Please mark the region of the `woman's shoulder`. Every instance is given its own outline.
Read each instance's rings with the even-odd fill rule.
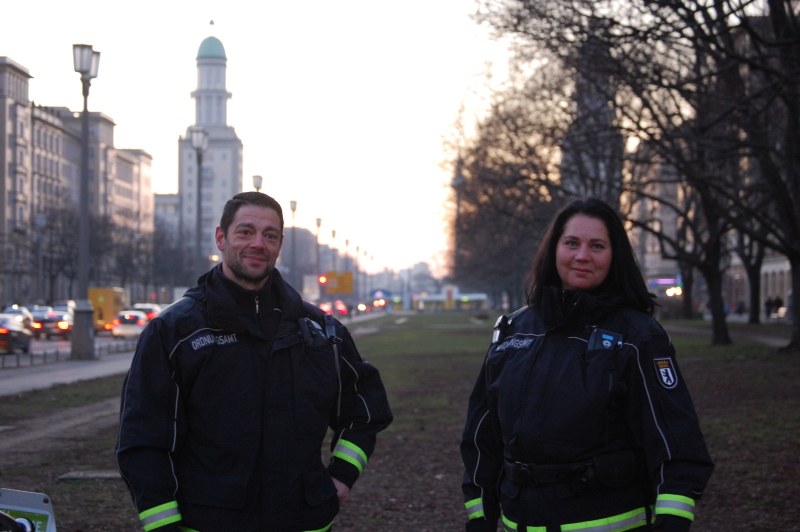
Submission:
[[[628,307],[621,308],[611,316],[611,320],[614,324],[623,329],[630,335],[634,337],[662,336],[667,336],[667,334],[659,322],[651,315],[645,312]]]
[[[540,312],[536,309],[525,306],[508,315],[507,319],[510,330],[514,332],[528,333],[532,333],[543,327],[542,317]]]

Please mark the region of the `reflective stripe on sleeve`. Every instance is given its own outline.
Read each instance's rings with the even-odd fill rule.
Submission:
[[[695,514],[695,501],[691,498],[683,496],[668,494],[663,494],[658,496],[656,504],[655,515],[673,515],[685,518],[693,522]]]
[[[320,529],[315,530],[311,531],[305,531],[308,532],[327,532],[332,526],[335,520],[335,517],[328,525]]]
[[[510,520],[504,515],[502,516],[503,528],[504,532],[516,532],[517,530],[517,524]]]
[[[196,530],[186,527],[179,526],[179,530],[180,530],[183,532],[200,532]]]
[[[359,447],[352,443],[343,439],[339,439],[332,455],[350,463],[356,467],[360,474],[367,463],[367,456]]]
[[[620,532],[646,525],[646,513],[645,508],[640,508],[632,511],[606,518],[595,520],[561,525],[561,532],[575,531],[584,532]]]
[[[140,513],[139,517],[145,532],[176,522],[181,521],[181,515],[179,510],[177,501],[173,501],[150,509]]]
[[[469,520],[485,516],[481,497],[464,503],[467,510]]]

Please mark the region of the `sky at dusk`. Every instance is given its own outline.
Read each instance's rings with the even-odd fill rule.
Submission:
[[[162,1],[125,2],[35,0],[4,4],[0,54],[26,67],[31,75],[29,96],[39,105],[66,106],[77,111],[82,107],[79,75],[72,70],[72,43],[92,44],[101,54],[99,77],[92,82],[89,110],[101,111],[115,120],[115,147],[143,149],[153,155],[153,191],[163,193],[177,191],[177,140],[194,121],[194,103],[189,94],[196,88],[196,53],[203,38],[213,35],[223,42],[227,56],[228,121],[244,144],[243,181],[245,190],[252,189],[252,174],[264,175],[263,190],[282,203],[290,225],[289,200],[297,200],[296,224],[315,231],[315,217],[323,218],[319,241],[330,244],[332,229],[336,230],[336,246],[343,250],[345,238],[374,257],[374,268],[404,268],[423,260],[436,269],[444,264],[445,222],[453,169],[441,167],[447,156],[443,145],[463,105],[469,117],[481,110],[487,68],[499,80],[505,75],[506,45],[495,41],[468,16],[476,10],[474,0],[418,0],[390,3],[361,0],[329,2]]]

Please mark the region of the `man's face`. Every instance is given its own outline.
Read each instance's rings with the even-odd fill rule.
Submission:
[[[222,255],[222,266],[224,275],[246,289],[256,290],[262,288],[273,270],[283,242],[280,219],[277,212],[270,208],[251,205],[246,205],[239,208],[225,236],[219,226],[215,230],[216,244]]]

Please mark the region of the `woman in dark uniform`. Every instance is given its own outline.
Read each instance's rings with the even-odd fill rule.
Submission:
[[[688,531],[694,517],[696,501],[701,497],[713,467],[701,433],[691,398],[681,375],[669,336],[652,317],[654,302],[647,289],[622,222],[610,206],[596,199],[572,202],[554,218],[540,246],[527,282],[527,307],[497,321],[493,341],[471,396],[461,450],[465,468],[463,488],[468,516],[467,531],[495,531],[502,512],[503,530],[525,532],[618,532],[635,529],[665,532]]]

